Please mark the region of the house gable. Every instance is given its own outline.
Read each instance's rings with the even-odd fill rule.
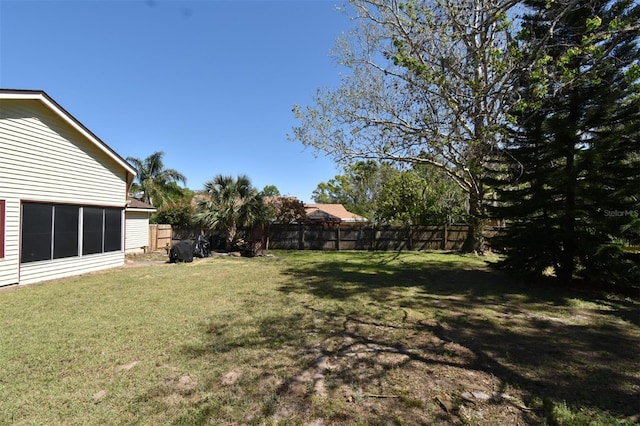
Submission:
[[[120,210],[122,222],[128,189],[135,175],[135,170],[124,160],[42,91],[24,91],[0,90],[0,198],[5,206],[3,239],[5,244],[4,257],[0,258],[0,285],[35,282],[97,270],[124,264],[124,251],[120,249],[109,249],[83,256],[82,241],[82,218],[85,210],[99,208],[103,211],[116,212]],[[77,250],[72,244],[69,252],[77,251],[77,256],[57,257],[53,255],[50,260],[26,262],[21,244],[23,222],[21,217],[23,206],[39,205],[52,206],[52,211],[58,210],[77,211],[78,237]]]
[[[59,119],[77,132],[84,138],[116,163],[128,173],[127,180],[128,187],[130,186],[136,174],[136,170],[119,155],[101,140],[72,115],[50,97],[44,91],[34,90],[22,90],[0,89],[0,101],[3,110],[8,101],[14,100],[25,101],[35,101],[41,103],[43,108],[49,111]]]

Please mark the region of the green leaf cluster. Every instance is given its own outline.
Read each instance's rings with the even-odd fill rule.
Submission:
[[[265,223],[268,219],[269,210],[265,204],[262,195],[252,185],[247,175],[240,175],[236,178],[226,175],[217,175],[211,180],[206,182],[202,197],[198,202],[195,217],[199,225],[207,229],[219,232],[226,237],[227,246],[228,250],[235,245],[239,237],[239,227],[250,227]]]
[[[190,228],[194,226],[194,210],[188,202],[181,202],[179,203],[172,203],[164,206],[151,216],[150,221],[152,223],[165,224],[169,224],[176,228]]]
[[[164,152],[158,151],[152,154],[148,157],[142,160],[134,157],[127,157],[127,161],[132,164],[136,171],[135,181],[130,189],[130,193],[136,198],[156,207],[161,207],[165,204],[178,201],[185,196],[185,189],[178,186],[178,182],[186,183],[186,177],[175,169],[165,168],[163,160]]]
[[[400,225],[440,225],[445,223],[464,222],[466,218],[466,194],[443,171],[424,165],[416,165],[406,170],[401,170],[388,163],[364,162],[360,161],[345,169],[345,174],[336,176],[328,182],[321,182],[314,192],[314,201],[318,203],[336,203],[343,204],[347,210],[366,217],[373,222],[381,224]]]

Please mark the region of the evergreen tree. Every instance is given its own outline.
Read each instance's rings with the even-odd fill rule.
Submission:
[[[597,272],[609,280],[631,279],[632,266],[624,261],[615,245],[615,235],[638,213],[640,166],[637,156],[640,127],[640,71],[638,43],[640,15],[640,6],[629,0],[614,1],[596,0],[577,2],[570,0],[528,0],[524,3],[529,9],[523,20],[523,28],[520,36],[523,64],[517,101],[512,111],[511,140],[494,172],[494,183],[499,183],[498,204],[493,212],[510,221],[508,234],[498,242],[508,250],[505,265],[523,272],[538,274],[552,266],[558,278],[567,283],[578,271]]]

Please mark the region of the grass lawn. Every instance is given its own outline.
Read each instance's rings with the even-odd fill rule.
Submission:
[[[0,423],[39,425],[107,424],[246,425],[259,424],[364,425],[497,424],[624,425],[640,421],[640,300],[633,298],[583,290],[569,291],[513,281],[488,267],[483,258],[437,253],[345,252],[304,252],[272,252],[273,257],[239,258],[218,256],[183,264],[155,264],[117,269],[38,285],[0,290]]]

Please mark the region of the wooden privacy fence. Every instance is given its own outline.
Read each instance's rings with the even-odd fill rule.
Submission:
[[[469,226],[464,224],[433,226],[375,227],[362,225],[328,224],[271,224],[259,232],[253,231],[248,239],[260,241],[265,249],[296,250],[324,250],[328,251],[351,250],[378,250],[382,251],[415,250],[460,250],[468,234]],[[150,225],[150,248],[154,250],[167,248],[177,241],[186,240],[195,240],[202,231],[198,229],[172,229],[170,225]],[[487,227],[484,236],[489,240],[500,232],[501,228]]]
[[[190,240],[194,241],[203,232],[199,229],[183,228],[174,228],[169,224],[149,224],[149,246],[151,250],[160,250],[169,248],[177,242],[185,240]]]
[[[332,250],[460,250],[467,236],[469,226],[465,224],[441,226],[372,227],[368,226],[340,225],[318,225],[295,224],[291,225],[270,225],[265,231],[265,249]]]
[[[165,249],[172,245],[172,226],[168,224],[149,224],[149,248],[153,251],[161,249]]]

